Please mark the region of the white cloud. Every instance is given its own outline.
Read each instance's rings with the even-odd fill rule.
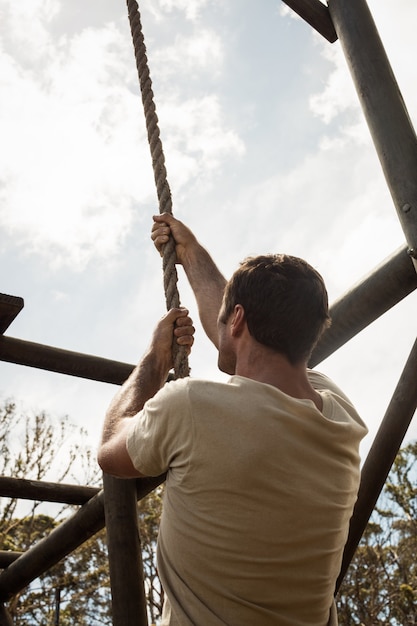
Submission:
[[[134,166],[135,150],[134,129],[137,133],[137,104],[123,84],[124,74],[120,67],[124,43],[115,29],[110,27],[101,31],[84,31],[72,40],[62,40],[44,54],[44,71],[38,74],[3,53],[0,57],[0,70],[4,91],[7,95],[0,105],[0,119],[1,133],[8,150],[0,155],[2,179],[0,218],[4,227],[29,250],[54,259],[56,264],[67,263],[83,267],[92,254],[105,255],[113,252],[122,241],[131,222],[132,199],[128,191],[129,178],[134,181],[140,168]],[[139,199],[146,197],[153,187],[142,177]],[[125,125],[130,126],[130,135]]]
[[[149,4],[151,5],[147,8],[153,15],[155,19],[162,19],[163,15],[167,13],[170,13],[175,10],[183,12],[187,20],[194,21],[198,18],[200,13],[204,7],[213,2],[213,0],[157,0]]]
[[[332,121],[335,117],[348,110],[359,112],[359,108],[356,94],[347,67],[346,63],[339,45],[330,46],[326,43],[321,45],[323,57],[331,63],[334,69],[329,73],[326,84],[322,90],[318,93],[314,94],[310,97],[310,107],[313,113],[327,124]]]
[[[42,71],[34,71],[27,59],[0,52],[0,71],[2,92],[7,94],[0,104],[0,131],[8,150],[0,155],[1,189],[0,221],[3,227],[26,252],[35,253],[57,267],[67,264],[74,269],[82,269],[92,257],[109,258],[119,251],[135,219],[133,206],[155,195],[150,155],[144,128],[144,119],[137,84],[131,86],[134,64],[130,41],[112,23],[99,30],[84,28],[73,36],[52,40],[45,25],[54,15],[49,3],[39,3],[45,10],[29,14],[36,33],[27,43],[27,57],[35,47],[42,62]],[[184,99],[173,90],[165,92],[159,111],[164,121],[164,136],[171,163],[169,175],[178,190],[191,179],[206,176],[231,154],[241,155],[244,148],[236,133],[225,126],[219,101],[214,95]],[[170,58],[171,48],[160,52],[172,76],[183,59],[186,72],[196,66],[206,69],[220,64],[222,55],[219,41],[210,31],[202,31],[193,38],[180,38],[180,49]],[[9,24],[12,40],[18,28],[18,14],[12,13]]]
[[[233,156],[239,157],[245,152],[244,144],[235,131],[228,129],[222,118],[222,110],[218,99],[214,94],[199,99],[195,98],[182,101],[177,98],[169,103],[162,106],[160,114],[163,126],[168,137],[167,148],[172,154],[173,171],[179,187],[197,176],[206,176],[218,168],[225,158]],[[180,155],[187,155],[190,169],[184,168],[184,162]]]
[[[284,17],[289,17],[293,19],[300,20],[302,19],[296,12],[287,5],[282,2],[280,2],[280,6],[279,11],[280,11],[280,15]]]
[[[22,2],[16,3],[10,0],[3,0],[4,14],[2,17],[2,23],[0,27],[3,35],[8,37],[15,45],[19,46],[18,51],[20,57],[25,59],[28,63],[33,64],[37,62],[45,53],[49,49],[51,41],[46,25],[50,24],[54,18],[60,12],[61,2],[57,0],[22,0]]]
[[[209,73],[211,77],[216,76],[220,73],[224,56],[223,44],[221,38],[212,30],[205,28],[198,28],[190,35],[177,35],[173,44],[162,48],[155,47],[151,61],[152,73],[157,76],[159,82],[174,76],[177,81],[179,76],[184,80],[189,81],[197,78],[201,80],[203,73]]]

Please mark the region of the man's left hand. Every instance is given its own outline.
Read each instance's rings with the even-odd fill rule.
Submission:
[[[194,340],[194,334],[195,330],[192,320],[189,316],[188,310],[184,308],[173,308],[165,314],[156,327],[153,334],[150,349],[162,361],[167,364],[167,369],[171,369],[173,365],[172,360],[172,349],[173,339],[180,346],[184,346],[188,355],[190,353]]]

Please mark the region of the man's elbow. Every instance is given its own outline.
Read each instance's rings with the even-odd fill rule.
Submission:
[[[114,461],[112,458],[112,454],[107,450],[105,445],[102,445],[99,449],[97,453],[97,461],[99,466],[104,473],[112,475],[117,475],[115,472]]]
[[[136,469],[130,459],[126,456],[122,459],[111,450],[110,451],[106,445],[101,445],[97,454],[97,460],[98,464],[104,473],[119,478],[128,479],[133,478],[144,477]]]
[[[100,468],[104,471],[106,471],[105,467],[106,465],[106,456],[104,451],[103,450],[103,446],[100,446],[97,452],[97,462]]]
[[[119,468],[119,464],[115,458],[115,455],[110,451],[106,445],[102,445],[99,449],[97,455],[97,460],[98,464],[104,473],[117,477],[124,478]]]

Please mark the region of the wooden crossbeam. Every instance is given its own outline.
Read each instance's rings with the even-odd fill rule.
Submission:
[[[61,523],[46,537],[38,542],[11,563],[0,575],[0,603],[7,601],[17,593],[77,548],[104,527],[105,523],[104,512],[104,492],[100,491],[78,509],[76,513]],[[163,477],[138,478],[136,485],[137,499],[140,500],[157,487],[163,481]],[[0,626],[3,625],[0,611]]]
[[[328,7],[319,0],[283,0],[284,2],[317,31],[331,43],[335,42],[338,38],[330,15]]]
[[[23,298],[0,293],[0,334],[3,334],[24,306]]]
[[[76,505],[83,505],[95,495],[99,492],[98,488],[86,486],[22,479],[0,476],[0,496],[4,497],[61,503]]]
[[[417,274],[414,269],[413,263],[407,251],[407,246],[403,246],[332,304],[330,308],[330,315],[332,319],[332,325],[325,332],[314,350],[309,363],[310,367],[314,367],[329,356],[407,296],[417,288]]]
[[[0,360],[63,374],[114,384],[122,384],[128,378],[135,365],[116,361],[96,356],[76,352],[6,336],[0,336]]]

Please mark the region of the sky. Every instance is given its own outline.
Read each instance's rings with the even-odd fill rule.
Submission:
[[[175,216],[189,225],[228,278],[243,258],[254,253],[285,252],[305,258],[324,275],[331,303],[406,242],[338,41],[331,45],[278,0],[144,0],[139,3]],[[134,364],[146,350],[153,327],[165,310],[161,261],[150,239],[152,216],[158,207],[126,6],[113,0],[0,0],[0,292],[24,298],[25,307],[5,333],[9,336]],[[352,400],[370,429],[361,449],[364,457],[378,428],[416,336],[415,292],[316,368],[333,378]],[[0,401],[12,397],[23,410],[44,410],[57,418],[66,415],[87,429],[90,446],[97,445],[106,408],[118,387],[0,362]],[[369,4],[412,120],[417,120],[416,39],[417,5],[414,0],[369,0]],[[217,369],[217,355],[198,323],[195,301],[179,268],[179,293],[196,323],[195,345],[190,360],[191,376],[227,380]],[[411,424],[406,441],[417,437],[417,424]]]

